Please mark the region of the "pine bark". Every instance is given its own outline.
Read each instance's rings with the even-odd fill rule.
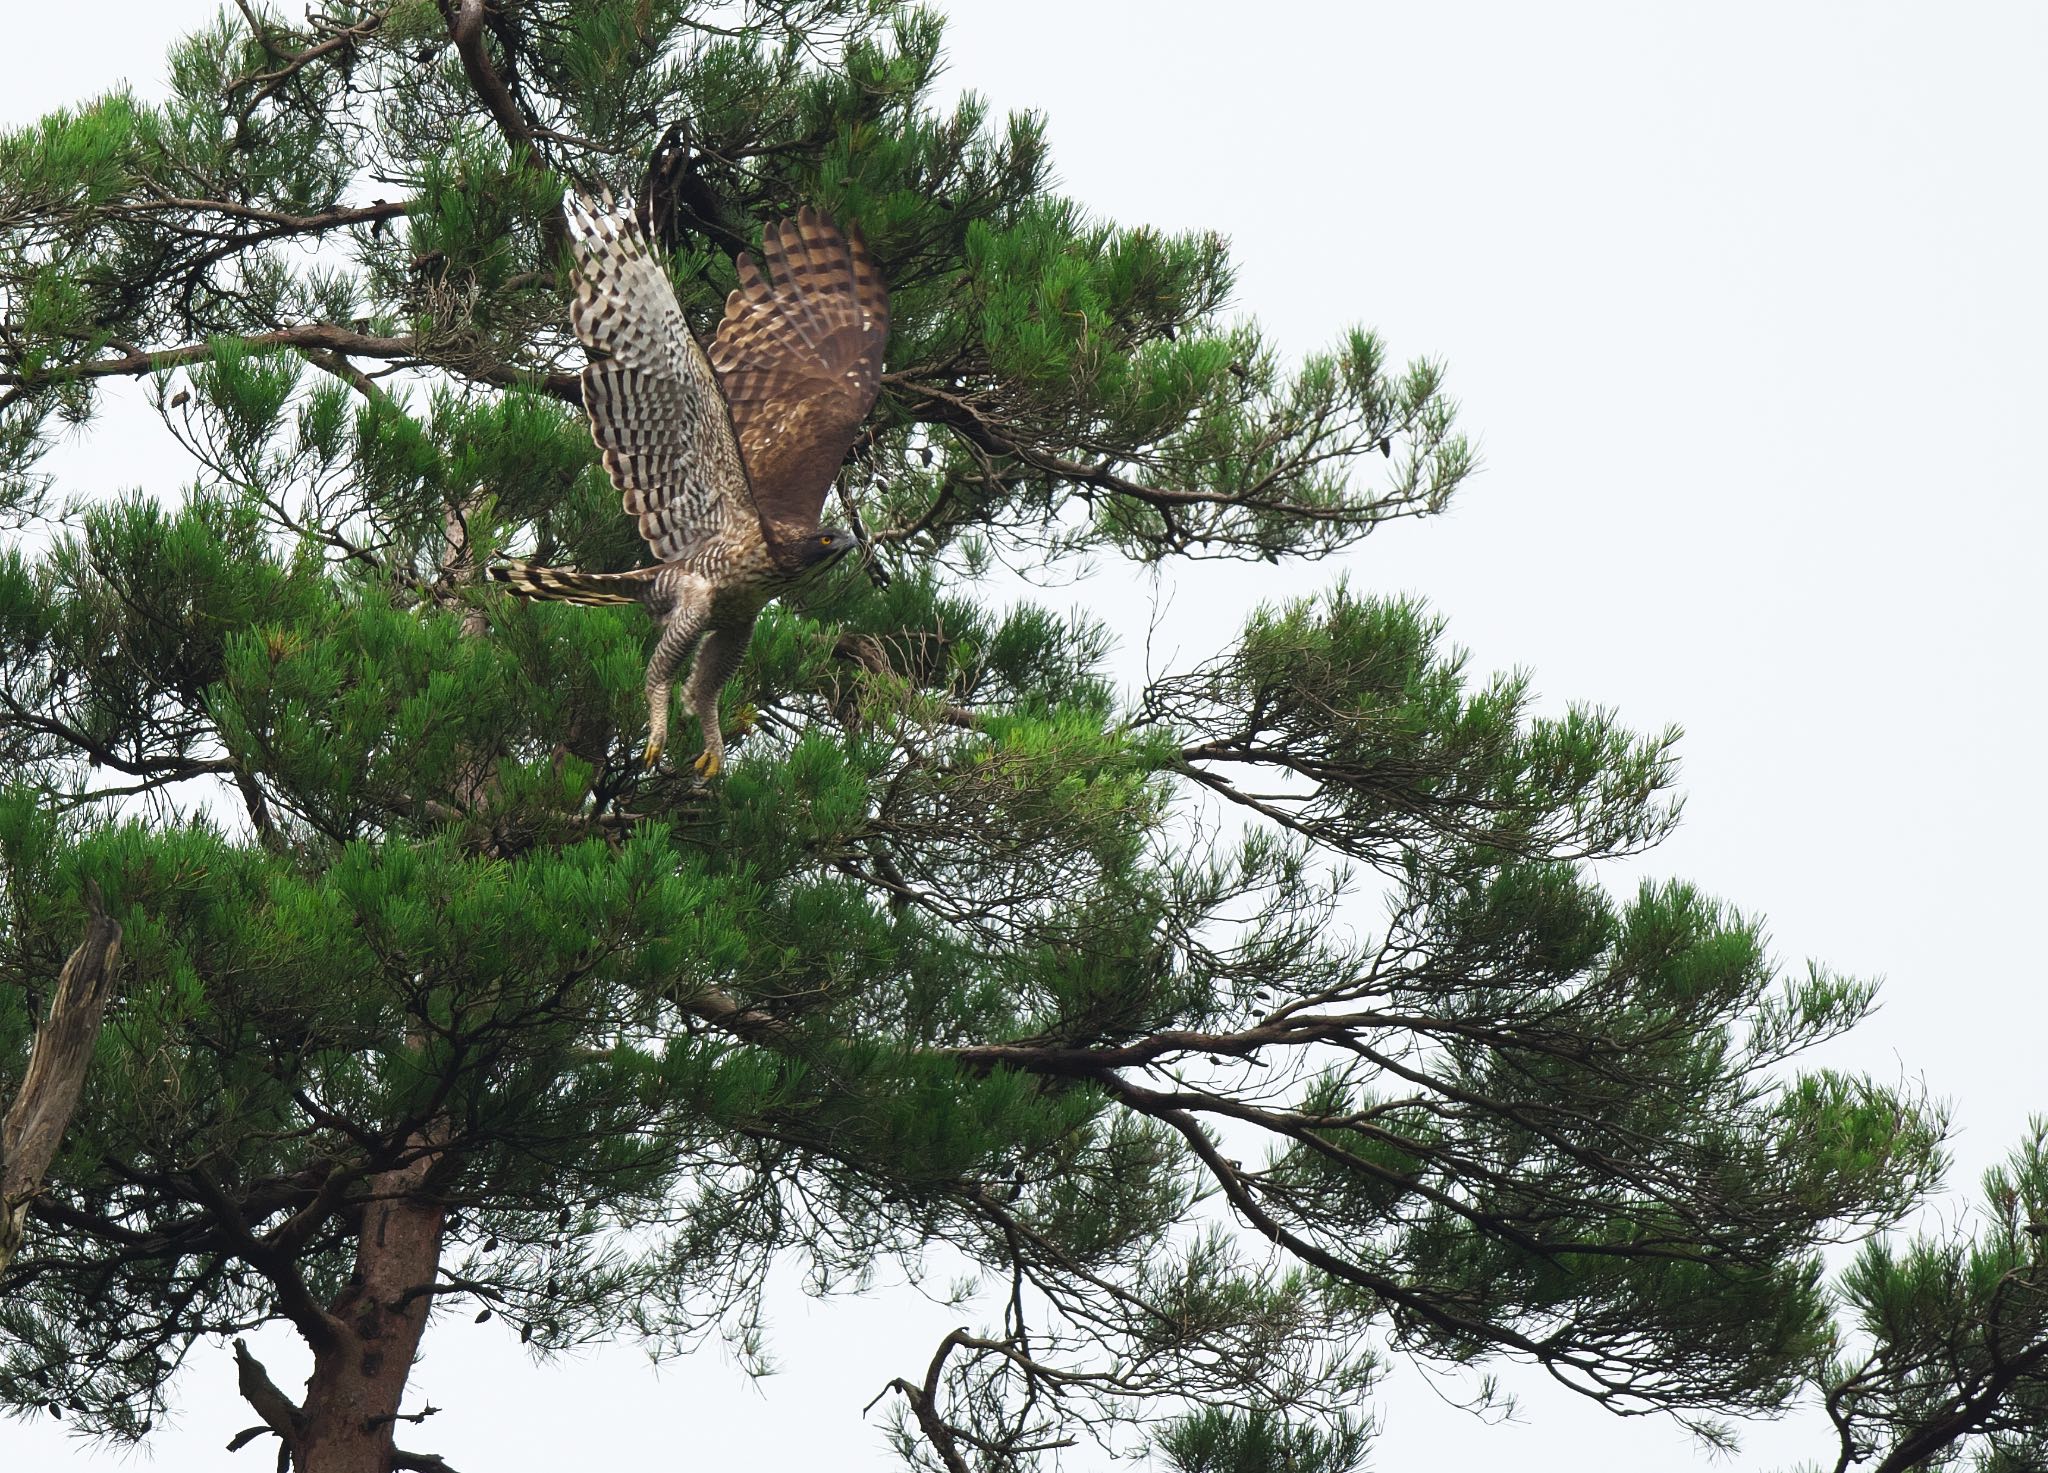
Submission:
[[[443,1158],[430,1131],[414,1139],[423,1152],[408,1164],[376,1176],[362,1211],[354,1273],[349,1287],[329,1306],[330,1332],[315,1349],[314,1373],[309,1381],[296,1452],[300,1473],[389,1473],[394,1465],[394,1430],[401,1414],[401,1399],[429,1314],[447,1210],[427,1188]]]

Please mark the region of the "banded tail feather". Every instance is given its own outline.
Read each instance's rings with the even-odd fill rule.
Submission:
[[[488,579],[507,585],[513,593],[532,599],[569,602],[584,605],[609,605],[638,603],[653,568],[620,573],[589,573],[568,569],[540,567],[516,561],[492,565],[487,571]]]

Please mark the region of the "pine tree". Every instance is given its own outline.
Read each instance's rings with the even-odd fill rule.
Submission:
[[[1848,1332],[1815,1377],[1839,1441],[1838,1473],[1860,1465],[1882,1473],[1951,1466],[1967,1451],[1977,1473],[2032,1473],[2048,1467],[2048,1120],[2038,1119],[2006,1162],[1985,1172],[1982,1233],[1973,1237],[1959,1224],[1940,1234],[1920,1233],[1902,1244],[1875,1239],[1865,1244],[1841,1282]]]
[[[17,534],[0,568],[0,1057],[14,1066],[97,889],[121,929],[124,969],[82,1102],[0,1292],[0,1401],[119,1439],[147,1434],[192,1343],[282,1319],[314,1352],[315,1376],[296,1401],[241,1347],[241,1391],[307,1473],[437,1466],[392,1446],[407,1370],[435,1314],[489,1314],[539,1350],[629,1334],[675,1350],[753,1316],[771,1258],[846,1277],[943,1246],[984,1271],[984,1319],[893,1386],[904,1456],[946,1470],[1017,1467],[1077,1436],[1141,1440],[1187,1473],[1355,1467],[1382,1349],[1453,1364],[1530,1360],[1615,1410],[1714,1419],[1777,1408],[1816,1376],[1846,1377],[1818,1250],[1905,1212],[1939,1171],[1941,1120],[1913,1096],[1792,1061],[1865,1014],[1872,988],[1825,972],[1782,976],[1754,920],[1679,883],[1612,899],[1590,866],[1653,845],[1675,821],[1673,734],[1637,735],[1597,708],[1537,717],[1520,677],[1474,678],[1423,607],[1344,587],[1252,614],[1230,649],[1120,697],[1102,624],[1000,600],[983,574],[1096,562],[1318,558],[1443,504],[1473,467],[1435,363],[1397,365],[1365,330],[1296,366],[1223,311],[1232,277],[1222,241],[1109,224],[1056,194],[1038,121],[932,105],[940,22],[863,0],[705,6],[674,0],[339,0],[300,25],[252,5],[179,46],[163,106],[115,92],[0,140],[0,493]],[[759,708],[715,789],[636,763],[647,621],[640,611],[516,605],[477,576],[500,553],[608,570],[643,561],[577,407],[559,203],[573,185],[637,200],[703,333],[764,223],[813,201],[860,225],[893,292],[890,374],[841,484],[874,561],[766,618],[727,700]],[[136,380],[190,456],[114,502],[66,499],[37,456]],[[1911,1397],[1844,1394],[1844,1419],[1922,1416]]]

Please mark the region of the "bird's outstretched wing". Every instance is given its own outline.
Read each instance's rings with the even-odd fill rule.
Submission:
[[[727,401],[755,506],[770,542],[790,543],[815,531],[833,479],[876,395],[889,323],[888,295],[857,231],[841,232],[830,219],[806,205],[795,218],[766,228],[763,243],[766,274],[746,255],[738,260],[740,287],[728,296],[725,313],[710,348],[710,359]]]
[[[571,193],[564,206],[577,272],[576,294],[570,313],[572,326],[591,356],[581,378],[584,403],[607,470],[657,560],[673,561],[711,538],[754,538],[760,535],[732,423],[708,358],[688,328],[668,277],[627,209]]]

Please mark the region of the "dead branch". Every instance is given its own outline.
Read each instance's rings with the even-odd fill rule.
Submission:
[[[118,966],[121,927],[106,914],[98,886],[88,880],[85,895],[88,917],[87,935],[63,966],[47,1017],[35,1033],[23,1082],[0,1127],[0,1275],[4,1272],[22,1243],[29,1206],[41,1192],[44,1178],[79,1099]]]

